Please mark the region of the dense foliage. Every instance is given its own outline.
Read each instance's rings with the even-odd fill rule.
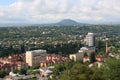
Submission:
[[[65,63],[61,63],[55,66],[53,78],[49,80],[120,80],[120,75],[119,77],[120,71],[120,60],[114,59],[109,59],[106,61],[107,62],[103,64],[105,65],[100,68],[98,68],[95,66],[91,68],[88,67],[88,65],[78,62],[74,62],[70,61]]]
[[[72,61],[64,63],[63,63],[56,65],[54,71],[54,75],[52,79],[53,80],[104,80],[103,76],[102,78],[102,73],[98,68],[96,69],[92,69],[85,65],[79,62],[70,62]]]
[[[113,59],[115,58],[107,60],[107,63],[106,61],[104,68],[103,66],[104,70],[103,68],[104,72],[103,70],[104,75],[103,73],[104,77],[108,80],[120,80],[120,60],[118,59]]]
[[[7,71],[5,70],[0,70],[0,78],[3,78],[7,75]]]

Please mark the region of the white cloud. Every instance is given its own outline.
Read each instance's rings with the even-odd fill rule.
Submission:
[[[4,16],[4,13],[2,12],[0,12],[0,17]]]
[[[46,22],[58,21],[62,19],[68,18],[80,21],[114,21],[119,21],[120,19],[120,1],[118,0],[18,0],[12,4],[5,6],[0,7],[0,22],[30,22],[39,23]]]

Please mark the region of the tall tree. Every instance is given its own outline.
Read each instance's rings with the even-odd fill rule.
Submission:
[[[21,52],[24,53],[25,53],[25,48],[24,44],[22,45],[21,46]]]
[[[95,57],[95,53],[94,52],[90,54],[90,62],[92,63],[96,61]]]

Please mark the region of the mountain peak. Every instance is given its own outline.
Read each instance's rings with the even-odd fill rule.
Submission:
[[[79,24],[79,23],[73,20],[69,19],[65,19],[63,20],[62,20],[56,24],[60,25],[75,25]]]
[[[59,22],[65,21],[68,22],[76,22],[77,24],[77,22],[71,19],[64,19]]]

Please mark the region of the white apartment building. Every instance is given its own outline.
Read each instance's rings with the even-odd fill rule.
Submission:
[[[88,33],[85,38],[86,45],[91,46],[95,46],[95,37],[94,33]]]

